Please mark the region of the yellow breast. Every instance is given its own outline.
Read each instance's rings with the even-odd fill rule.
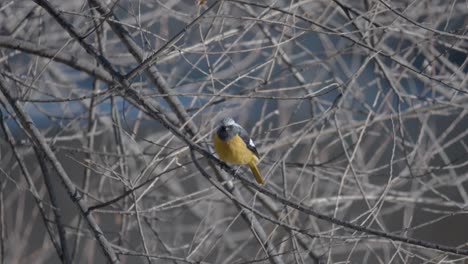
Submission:
[[[243,140],[237,135],[231,139],[226,141],[221,140],[215,132],[215,134],[213,139],[214,143],[214,147],[220,159],[226,162],[234,164],[247,164],[253,161],[253,162],[257,163],[258,159],[253,152],[249,150]]]

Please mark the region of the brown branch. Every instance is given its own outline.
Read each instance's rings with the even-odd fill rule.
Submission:
[[[34,182],[27,168],[26,163],[20,154],[17,148],[16,143],[12,134],[6,123],[5,119],[3,115],[2,111],[0,111],[1,125],[5,135],[6,139],[10,146],[17,162],[21,172],[25,179],[31,192],[42,219],[44,226],[58,256],[61,256],[62,254],[60,247],[56,241],[55,242],[53,231],[49,225],[49,221],[47,218],[47,213],[43,205],[44,203],[41,199],[39,194],[34,184]],[[3,103],[1,99],[0,102],[6,111],[6,107]],[[52,210],[56,210],[56,208],[52,208]]]
[[[98,67],[94,64],[90,63],[86,60],[77,56],[72,55],[68,54],[64,51],[60,51],[39,45],[36,43],[32,43],[27,41],[16,39],[6,36],[0,36],[0,47],[21,51],[34,55],[50,59],[50,60],[60,62],[81,72],[85,72],[94,77],[109,83],[113,82],[111,75],[105,71],[102,67]]]
[[[61,209],[58,204],[58,199],[57,192],[54,187],[52,181],[52,177],[50,173],[46,163],[41,161],[47,160],[46,159],[43,151],[36,147],[34,149],[36,153],[37,159],[40,166],[49,197],[50,202],[53,207],[53,211],[54,215],[60,242],[61,250],[59,257],[63,263],[72,263],[71,259],[70,250],[70,246],[67,241],[66,234],[62,217]]]
[[[108,261],[112,263],[120,263],[110,243],[104,235],[99,226],[98,226],[92,213],[88,213],[88,204],[82,199],[83,197],[67,174],[62,165],[57,159],[54,153],[46,142],[45,138],[36,127],[34,123],[27,113],[24,110],[22,105],[12,97],[8,88],[8,84],[4,81],[3,76],[0,76],[0,91],[16,114],[15,121],[22,126],[24,130],[32,141],[37,149],[42,153],[45,162],[49,163],[58,176],[60,181],[67,191],[71,199],[84,216],[86,220]]]

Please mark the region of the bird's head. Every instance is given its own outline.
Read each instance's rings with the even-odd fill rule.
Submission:
[[[225,141],[230,139],[234,137],[238,132],[238,126],[236,122],[231,118],[227,117],[222,120],[221,121],[219,127],[217,131],[218,136],[220,139]]]

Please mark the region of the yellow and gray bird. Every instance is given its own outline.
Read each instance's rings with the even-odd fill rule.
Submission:
[[[248,165],[258,183],[263,185],[264,181],[256,164],[259,162],[259,155],[254,143],[245,130],[231,118],[227,117],[222,120],[219,127],[213,137],[214,144],[214,148],[220,159],[225,162],[238,165]]]

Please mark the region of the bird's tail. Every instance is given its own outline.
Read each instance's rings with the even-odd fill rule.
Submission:
[[[264,179],[263,179],[259,170],[255,162],[250,162],[248,165],[251,171],[255,177],[256,181],[260,184],[262,184],[264,183]]]

